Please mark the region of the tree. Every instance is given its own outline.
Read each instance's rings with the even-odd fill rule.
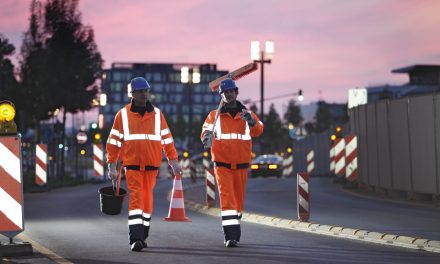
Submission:
[[[15,48],[4,36],[0,34],[0,100],[10,100],[14,102],[17,98],[17,82],[14,76],[14,67],[11,61],[8,57],[14,54]]]
[[[264,151],[267,153],[272,153],[283,150],[288,144],[288,131],[283,125],[279,115],[276,111],[274,104],[271,104],[268,114],[265,116],[264,131],[263,135],[261,137],[261,144],[264,144]]]
[[[36,103],[44,115],[47,109],[63,108],[61,143],[65,142],[65,128],[66,114],[89,110],[92,106],[91,102],[96,96],[99,87],[97,81],[101,75],[103,61],[94,40],[94,33],[92,28],[81,23],[81,13],[77,10],[79,0],[49,0],[45,2],[43,15],[41,11],[41,1],[33,0],[31,6],[31,17],[30,26],[24,46],[23,55],[22,74],[27,78],[22,84],[31,95],[37,95]],[[60,174],[64,175],[64,155],[61,155],[61,169]],[[36,116],[36,122],[48,117],[41,114]]]
[[[286,123],[291,123],[295,126],[298,126],[303,120],[303,118],[301,114],[301,110],[299,106],[297,105],[296,104],[295,100],[290,100],[288,104],[287,110],[285,114],[284,115],[284,119]]]
[[[315,118],[315,132],[318,133],[324,132],[326,130],[330,128],[333,122],[333,119],[331,113],[327,104],[325,101],[319,101],[318,104],[318,108],[315,115],[314,120]]]
[[[50,118],[52,113],[58,107],[58,103],[52,99],[53,92],[48,85],[48,81],[51,77],[47,65],[47,50],[44,46],[45,36],[43,30],[43,26],[42,7],[40,2],[33,0],[30,9],[31,12],[29,28],[24,35],[21,49],[20,70],[20,78],[21,80],[19,93],[21,101],[19,102],[18,113],[23,125],[22,129],[24,133],[29,128],[36,127],[36,142],[40,141],[39,134],[39,128],[40,120],[46,120]]]

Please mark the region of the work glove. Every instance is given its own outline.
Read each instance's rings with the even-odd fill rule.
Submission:
[[[108,165],[108,170],[109,168],[108,176],[112,181],[117,180],[118,176],[118,173],[116,169],[116,163],[111,163],[109,164]]]
[[[252,118],[251,112],[249,112],[245,109],[244,108],[240,114],[241,119],[245,120],[252,128],[256,123],[256,120]]]
[[[175,160],[169,160],[169,164],[171,167],[174,173],[174,175],[178,175],[179,174],[181,175],[183,172],[178,160],[177,159]]]
[[[211,131],[207,131],[204,135],[202,139],[202,142],[204,146],[204,149],[208,149],[211,148],[213,140],[213,132]]]

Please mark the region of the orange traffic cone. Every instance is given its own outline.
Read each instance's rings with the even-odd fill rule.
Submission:
[[[174,221],[187,222],[191,222],[191,220],[185,216],[184,200],[181,176],[180,174],[177,174],[174,179],[173,186],[172,196],[170,201],[170,205],[168,217],[167,217],[162,220],[167,221]]]

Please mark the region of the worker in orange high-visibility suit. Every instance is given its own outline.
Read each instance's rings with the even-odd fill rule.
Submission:
[[[211,148],[211,154],[219,190],[223,232],[224,232],[224,242],[226,247],[237,247],[241,234],[240,224],[241,214],[244,208],[244,199],[248,173],[248,169],[251,158],[252,142],[251,138],[260,136],[263,131],[263,124],[253,112],[247,110],[240,102],[236,100],[238,93],[238,88],[232,79],[225,79],[220,84],[219,90],[223,103],[217,120],[215,120],[216,110],[210,112],[203,124],[201,138],[205,148]]]
[[[162,148],[175,174],[181,174],[182,170],[178,161],[178,156],[174,145],[172,136],[164,116],[158,108],[152,105],[148,99],[150,86],[144,78],[138,77],[131,80],[130,84],[132,99],[131,103],[118,111],[115,117],[114,123],[107,141],[107,162],[109,166],[109,175],[113,180],[117,179],[116,163],[120,157],[126,172],[126,179],[129,192],[129,206],[128,211],[129,241],[132,251],[140,251],[147,246],[145,241],[149,233],[151,216],[153,208],[153,189],[156,182],[156,178],[162,159]]]

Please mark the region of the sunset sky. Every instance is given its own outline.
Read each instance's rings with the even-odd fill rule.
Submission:
[[[303,89],[307,103],[322,99],[328,102],[347,102],[347,89],[385,83],[398,84],[407,82],[407,76],[389,72],[393,69],[414,64],[440,64],[440,0],[309,0],[305,1],[293,0],[224,0],[220,1],[200,0],[107,0],[103,1],[89,0],[80,0],[79,9],[82,14],[82,22],[94,28],[98,47],[105,61],[105,67],[109,67],[113,62],[216,63],[221,70],[231,70],[250,62],[250,41],[275,41],[275,52],[272,64],[265,64],[266,97],[281,95]],[[18,50],[21,45],[22,37],[28,26],[30,0],[0,0],[0,32],[14,44]],[[239,81],[241,99],[259,100],[259,71]],[[287,103],[292,97],[271,101],[279,106]]]

